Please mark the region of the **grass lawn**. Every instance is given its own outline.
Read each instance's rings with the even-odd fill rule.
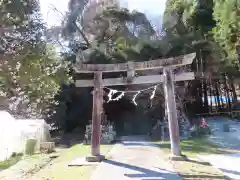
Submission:
[[[4,161],[0,161],[0,171],[3,170],[7,169],[15,164],[20,160],[21,160],[22,155],[16,155],[9,158],[9,159]]]
[[[68,164],[69,163],[76,158],[81,157],[83,157],[90,154],[90,146],[88,145],[77,144],[79,145],[74,145],[74,146],[61,152],[60,151],[59,157],[54,160],[48,165],[32,176],[29,180],[41,180],[45,179],[56,180],[68,180],[66,179],[73,180],[89,180],[91,173],[96,167],[97,166],[89,166],[69,167]],[[105,155],[106,155],[109,150],[111,149],[112,145],[101,145],[101,153]]]
[[[198,138],[186,140],[181,141],[180,146],[181,144],[181,149],[183,153],[184,154],[188,156],[193,157],[199,154],[222,154],[237,153],[238,151],[236,150],[221,148],[209,141],[207,138],[203,137],[204,138]],[[161,147],[162,150],[168,153],[169,152],[170,154],[171,149],[170,142],[168,141],[164,142],[154,142],[157,144]]]
[[[217,146],[213,144],[205,138],[199,138],[197,139],[193,139],[181,141],[181,145],[182,153],[187,156],[189,160],[185,161],[171,161],[170,163],[172,164],[174,171],[178,173],[184,180],[196,180],[203,179],[205,180],[210,179],[208,180],[215,179],[213,180],[228,179],[221,172],[210,165],[209,163],[201,161],[197,156],[199,154],[211,154],[230,153],[230,151],[222,149]],[[159,145],[162,151],[164,157],[169,157],[171,151],[170,146],[170,142],[154,142]]]
[[[195,138],[197,139],[193,139],[185,140],[181,141],[181,149],[184,154],[188,156],[195,156],[200,153],[203,154],[208,154],[217,153],[219,147],[213,144],[205,138]],[[171,149],[171,146],[169,141],[165,141],[167,142],[156,142],[161,148],[163,150],[170,153]]]

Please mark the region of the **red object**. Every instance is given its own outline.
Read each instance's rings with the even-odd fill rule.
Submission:
[[[203,128],[204,127],[208,125],[207,124],[204,120],[202,123]]]

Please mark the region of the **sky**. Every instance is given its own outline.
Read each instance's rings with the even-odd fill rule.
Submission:
[[[128,8],[128,9],[132,11],[133,9],[137,10],[141,12],[143,12],[149,15],[158,15],[163,14],[165,8],[165,4],[166,0],[127,0]]]
[[[40,0],[40,6],[44,21],[46,22],[48,26],[60,25],[59,24],[61,21],[62,17],[61,12],[62,13],[66,12],[68,8],[68,1],[70,0]],[[54,9],[56,8],[58,12],[57,13]],[[60,11],[61,13],[59,13]]]
[[[61,13],[63,13],[67,11],[68,7],[68,1],[70,0],[40,0],[40,5],[44,20],[47,24],[49,26],[59,25],[61,21],[62,17]],[[163,14],[165,8],[165,4],[166,0],[119,0],[121,1],[120,3],[125,5],[127,4],[128,5],[128,9],[132,11],[134,9],[144,13],[146,13],[147,17],[151,18],[155,16],[159,16]],[[54,9],[55,7],[57,10],[56,12]]]

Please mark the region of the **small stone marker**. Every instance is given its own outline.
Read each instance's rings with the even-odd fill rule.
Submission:
[[[35,149],[37,142],[37,140],[35,139],[28,139],[26,142],[25,150],[25,154],[28,155],[33,155],[35,153]]]
[[[223,132],[230,132],[229,124],[223,124]]]
[[[40,152],[43,153],[48,153],[46,154],[51,153],[55,151],[55,143],[53,142],[42,142],[44,143],[40,143]]]

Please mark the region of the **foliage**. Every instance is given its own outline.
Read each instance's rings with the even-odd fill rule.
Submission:
[[[212,32],[214,36],[214,38],[219,44],[222,48],[223,49],[222,56],[223,59],[227,67],[228,66],[234,66],[234,64],[238,66],[239,68],[239,61],[237,61],[237,58],[236,45],[240,44],[240,30],[239,32],[240,26],[240,18],[239,1],[237,0],[232,0],[224,1],[226,0],[221,0],[219,1],[214,1],[214,10],[213,14],[214,18],[217,22],[215,27]]]
[[[233,90],[234,102],[237,102],[237,96],[235,90],[233,78],[239,78],[239,58],[237,57],[236,48],[239,43],[239,14],[238,1],[218,1],[192,0],[186,1],[178,0],[176,1],[168,0],[165,15],[167,23],[166,24],[167,29],[178,34],[184,32],[182,26],[176,31],[172,31],[176,25],[178,21],[172,21],[178,17],[181,19],[185,25],[187,30],[195,34],[197,40],[194,44],[197,55],[195,64],[199,64],[192,68],[197,71],[204,72],[210,79],[218,77],[218,78],[222,78],[222,74],[227,75],[229,80],[229,84]],[[195,109],[200,113],[200,108],[202,105],[202,97],[204,100],[204,107],[202,112],[207,112],[208,110],[207,96],[213,92],[209,92],[209,86],[206,82],[198,83],[195,81],[192,85],[191,89],[196,89],[203,84],[203,89],[198,91],[199,94],[192,90],[192,94],[196,100],[198,105]],[[228,87],[227,80],[223,87]],[[218,89],[215,93],[219,94]],[[221,108],[218,104],[218,107]]]
[[[7,169],[12,166],[16,164],[17,162],[21,160],[22,156],[22,154],[13,154],[10,158],[4,161],[0,161],[0,169],[1,171]]]
[[[90,91],[87,89],[80,89],[76,90],[73,85],[63,84],[62,85],[55,97],[54,100],[58,102],[58,104],[52,104],[51,108],[51,112],[49,118],[47,119],[48,123],[52,125],[53,128],[59,129],[63,130],[67,132],[74,130],[76,126],[84,127],[90,122],[88,122],[91,118],[92,103],[92,99]]]
[[[202,137],[200,138],[194,138],[186,140],[183,140],[180,142],[181,148],[184,154],[190,157],[192,157],[200,154],[209,154],[218,153],[221,151],[218,151],[218,147],[207,139],[206,137]],[[170,140],[165,142],[158,142],[156,143],[161,145],[159,146],[165,151],[170,152],[171,148]]]
[[[98,5],[92,5],[86,1],[70,1],[69,10],[62,24],[66,26],[64,29],[57,27],[54,28],[58,38],[70,38],[71,46],[74,52],[78,52],[79,60],[83,62],[94,63],[114,63],[132,60],[142,61],[157,58],[175,56],[195,51],[199,44],[193,42],[201,40],[200,34],[197,30],[197,24],[194,28],[194,15],[197,14],[193,6],[197,4],[190,1],[168,1],[170,5],[166,7],[168,13],[165,13],[169,22],[171,26],[165,25],[166,36],[159,36],[159,30],[154,28],[144,13],[136,11],[131,12],[127,9],[116,6],[109,6],[96,12]]]
[[[58,89],[60,83],[68,79],[67,74],[67,64],[63,63],[62,59],[55,54],[56,50],[54,46],[47,43],[43,38],[44,25],[41,21],[41,17],[39,13],[39,6],[37,1],[11,1],[1,0],[0,16],[1,16],[0,20],[1,48],[0,56],[1,60],[0,73],[0,83],[1,105],[4,101],[7,105],[14,115],[24,118],[31,117],[42,117],[47,109],[49,103],[52,103],[53,97]]]
[[[94,12],[95,6],[90,3],[88,4],[84,1],[70,1],[69,11],[62,23],[66,27],[63,29],[60,27],[55,27],[49,31],[50,35],[54,33],[56,38],[65,39],[70,39],[71,48],[81,56],[81,61],[91,63],[106,63],[123,62],[130,59],[138,59],[141,49],[137,47],[143,47],[145,43],[149,49],[149,43],[147,41],[153,36],[157,36],[157,34],[154,30],[150,22],[143,13],[135,11],[131,12],[126,9],[114,6],[110,6],[98,12]],[[78,45],[85,44],[85,48],[83,49]],[[86,6],[83,11],[82,6]],[[93,15],[89,13],[91,11]],[[76,46],[78,47],[76,51]]]
[[[213,0],[209,1],[201,0],[179,0],[175,1],[171,0],[168,0],[166,6],[166,11],[165,15],[169,20],[171,22],[170,25],[174,25],[173,19],[168,17],[171,15],[172,17],[174,13],[176,13],[181,16],[184,23],[190,29],[200,30],[202,36],[202,39],[206,39],[216,43],[215,48],[211,48],[219,54],[216,58],[220,59],[223,63],[220,70],[223,72],[229,72],[236,71],[236,67],[239,63],[237,59],[236,47],[239,43],[239,1],[235,0],[225,1],[226,0],[217,1]],[[169,22],[167,25],[169,26]]]
[[[200,28],[203,33],[206,33],[212,29],[216,24],[215,20],[213,18],[213,9],[214,3],[213,5],[213,0],[207,0],[209,1],[202,0],[198,0],[197,2],[193,16],[193,18],[195,22],[195,27]]]

